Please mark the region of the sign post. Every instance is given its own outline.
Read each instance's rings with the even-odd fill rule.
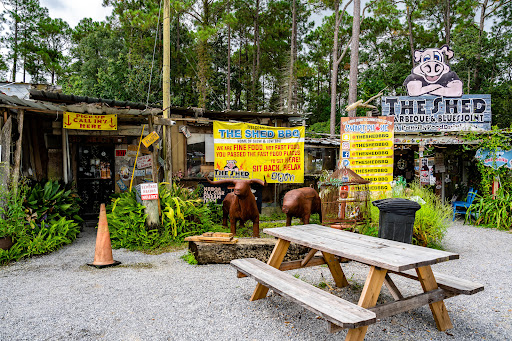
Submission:
[[[147,214],[146,223],[145,221],[147,227],[151,228],[159,225],[159,198],[158,183],[144,183],[139,185],[140,187],[140,192],[142,203],[145,207],[145,213]]]

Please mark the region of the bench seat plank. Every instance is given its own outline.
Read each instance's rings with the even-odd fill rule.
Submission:
[[[462,279],[449,275],[437,272],[433,272],[437,283],[439,288],[456,293],[457,294],[472,295],[484,290],[484,286],[478,283],[472,282],[468,280]],[[400,272],[391,271],[392,273],[403,276],[409,278],[417,280],[418,278],[417,274],[415,270],[408,270]]]
[[[376,322],[376,315],[375,313],[361,307],[313,286],[303,281],[253,258],[239,259],[231,261],[231,265],[241,272],[253,278],[258,282],[265,286],[271,288],[278,293],[295,301],[307,309],[312,311],[330,322],[345,328],[355,328],[372,324]]]

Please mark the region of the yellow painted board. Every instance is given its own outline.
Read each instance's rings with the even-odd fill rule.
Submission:
[[[377,148],[381,149],[388,148],[394,148],[394,144],[393,141],[387,140],[383,141],[366,141],[350,142],[350,150],[366,149],[371,148]]]
[[[147,147],[148,147],[158,140],[160,138],[158,134],[154,131],[153,131],[145,137],[142,141],[143,144]]]
[[[393,158],[369,158],[365,159],[350,159],[350,165],[353,167],[369,166],[388,165],[393,165]]]
[[[95,115],[76,113],[68,112],[64,112],[63,127],[66,129],[93,130],[117,130],[117,115]]]

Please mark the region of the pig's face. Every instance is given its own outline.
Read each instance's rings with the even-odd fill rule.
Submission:
[[[420,63],[412,71],[412,73],[423,77],[427,82],[432,84],[437,82],[442,76],[450,71],[450,67],[445,62],[445,55],[448,60],[453,56],[453,52],[446,44],[442,48],[438,49],[434,48],[430,48],[422,51],[417,49],[415,52],[415,62]]]

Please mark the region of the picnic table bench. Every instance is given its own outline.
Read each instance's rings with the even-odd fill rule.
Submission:
[[[270,288],[321,316],[328,321],[328,331],[333,332],[349,327],[346,340],[363,340],[369,325],[374,323],[379,319],[390,316],[428,304],[431,310],[438,329],[442,331],[453,328],[443,300],[460,294],[471,295],[483,290],[482,285],[448,275],[433,272],[430,266],[437,263],[460,258],[454,253],[421,247],[394,241],[372,237],[312,224],[263,230],[265,233],[279,238],[267,264],[255,259],[242,259],[234,260],[230,263],[238,270],[239,277],[248,276],[253,277],[258,283],[250,299],[252,301],[264,298]],[[353,260],[370,266],[369,273],[357,305],[317,288],[282,271],[327,263],[337,287],[347,287],[348,283],[339,262],[339,258]],[[424,292],[410,297],[404,297],[391,278],[389,272],[419,281]],[[291,242],[310,247],[311,251],[304,260],[281,263]],[[395,301],[375,306],[383,284],[389,289]],[[319,250],[323,256],[314,256]]]

